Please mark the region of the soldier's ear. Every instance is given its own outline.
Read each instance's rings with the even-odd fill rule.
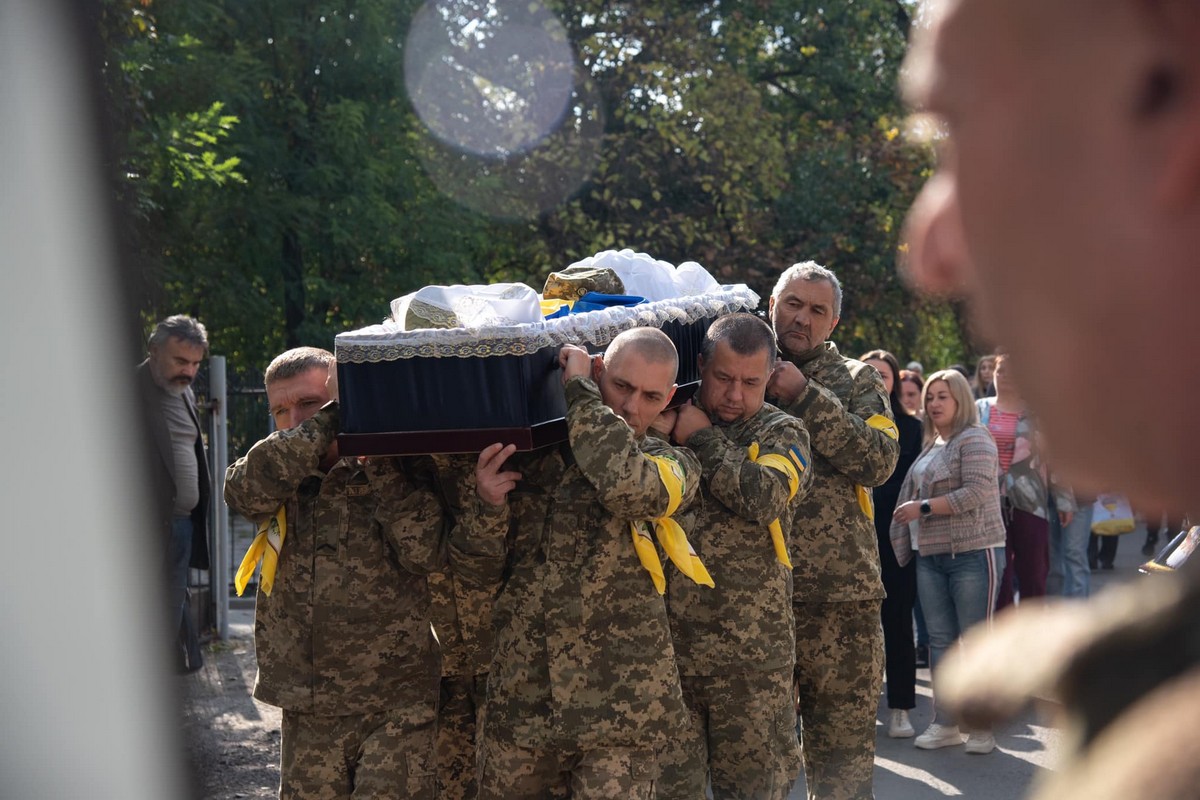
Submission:
[[[592,379],[598,384],[605,368],[603,357],[602,355],[594,355],[591,357],[592,361]]]
[[[664,406],[664,411],[669,404],[678,388],[678,384],[673,384],[667,394],[666,399]]]

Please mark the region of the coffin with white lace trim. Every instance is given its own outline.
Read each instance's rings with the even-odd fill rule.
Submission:
[[[475,452],[495,442],[511,443],[528,450],[566,440],[565,401],[557,358],[561,345],[576,344],[598,354],[623,330],[648,326],[659,328],[671,338],[680,354],[679,399],[690,396],[699,381],[697,358],[706,328],[721,314],[756,310],[760,297],[744,285],[715,286],[699,294],[600,309],[530,323],[492,317],[479,327],[461,305],[450,319],[445,309],[423,304],[412,295],[393,302],[393,318],[385,323],[336,336],[341,415],[340,454],[350,456]],[[433,287],[439,289],[494,289],[500,306],[529,289],[516,283],[494,287]],[[443,326],[401,330],[414,324]]]

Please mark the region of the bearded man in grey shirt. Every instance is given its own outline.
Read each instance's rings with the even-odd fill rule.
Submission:
[[[192,384],[208,346],[206,329],[200,322],[186,315],[175,315],[158,322],[148,341],[149,356],[136,370],[149,435],[152,490],[156,526],[164,535],[164,563],[167,579],[167,620],[172,640],[186,627],[188,568],[207,569],[209,565],[207,525],[210,488],[207,463]],[[200,653],[194,641],[175,660],[182,669],[190,672],[200,667]]]

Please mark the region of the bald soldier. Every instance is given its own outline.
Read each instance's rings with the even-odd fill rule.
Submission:
[[[796,680],[803,760],[810,800],[860,800],[873,797],[872,786],[876,715],[883,671],[883,643],[879,612],[883,593],[870,489],[885,482],[895,468],[899,453],[898,434],[881,376],[873,367],[842,355],[828,338],[840,320],[843,292],[835,273],[810,261],[792,266],[781,275],[769,301],[770,318],[783,356],[773,373],[766,393],[784,410],[803,421],[811,439],[813,483],[797,509],[791,547],[796,625]]]
[[[1179,358],[1200,343],[1200,268],[1200,2],[1163,0],[1060,0],[957,0],[934,5],[930,27],[915,30],[904,89],[915,109],[933,115],[946,135],[938,167],[909,215],[907,275],[918,288],[931,294],[966,298],[978,312],[980,326],[1013,353],[1018,383],[1040,420],[1057,469],[1074,485],[1092,490],[1119,487],[1140,505],[1176,513],[1200,509],[1200,420],[1195,413],[1200,374]],[[1014,713],[1034,696],[1061,700],[1071,729],[1063,763],[1044,774],[1034,795],[1044,799],[1195,798],[1200,778],[1200,630],[1200,562],[1194,555],[1180,575],[1144,579],[1086,603],[1025,607],[999,618],[993,636],[967,641],[958,671],[947,661],[937,696],[981,724]],[[1116,364],[1145,395],[1145,402],[1130,402],[1129,392],[1097,390]]]
[[[792,575],[788,548],[795,508],[811,483],[809,436],[800,420],[764,402],[765,389],[776,359],[776,341],[768,324],[752,314],[737,313],[718,318],[706,332],[699,360],[701,383],[695,405],[680,406],[671,431],[674,440],[697,453],[702,466],[702,496],[689,537],[712,575],[715,587],[700,586],[677,572],[669,574],[668,610],[690,725],[684,733],[671,741],[664,754],[664,774],[655,791],[660,800],[693,800],[704,797],[711,782],[712,798],[785,799],[800,768],[792,687],[795,653],[795,623],[792,610]]]
[[[572,345],[559,353],[567,403],[568,442],[562,446],[514,457],[514,447],[494,445],[479,455],[476,492],[454,533],[473,546],[509,539],[508,577],[494,608],[495,650],[489,677],[481,763],[480,798],[651,798],[658,774],[657,751],[684,726],[685,716],[665,605],[651,568],[642,562],[635,540],[649,541],[649,525],[689,506],[699,489],[700,465],[692,453],[646,433],[674,394],[678,358],[671,340],[657,329],[637,328],[618,335],[602,359]]]

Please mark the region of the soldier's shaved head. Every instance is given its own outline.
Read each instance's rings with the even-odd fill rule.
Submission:
[[[678,354],[672,341],[658,329],[642,327],[625,331],[611,342],[602,360],[594,361],[594,377],[600,390],[603,401],[611,408],[641,437],[655,419],[667,406],[676,388],[674,383],[678,370]]]
[[[670,363],[677,371],[678,365],[678,353],[672,340],[658,328],[640,327],[628,330],[618,335],[609,345],[604,355],[605,367],[611,367],[622,351],[627,350],[638,353],[644,359],[653,363]]]

